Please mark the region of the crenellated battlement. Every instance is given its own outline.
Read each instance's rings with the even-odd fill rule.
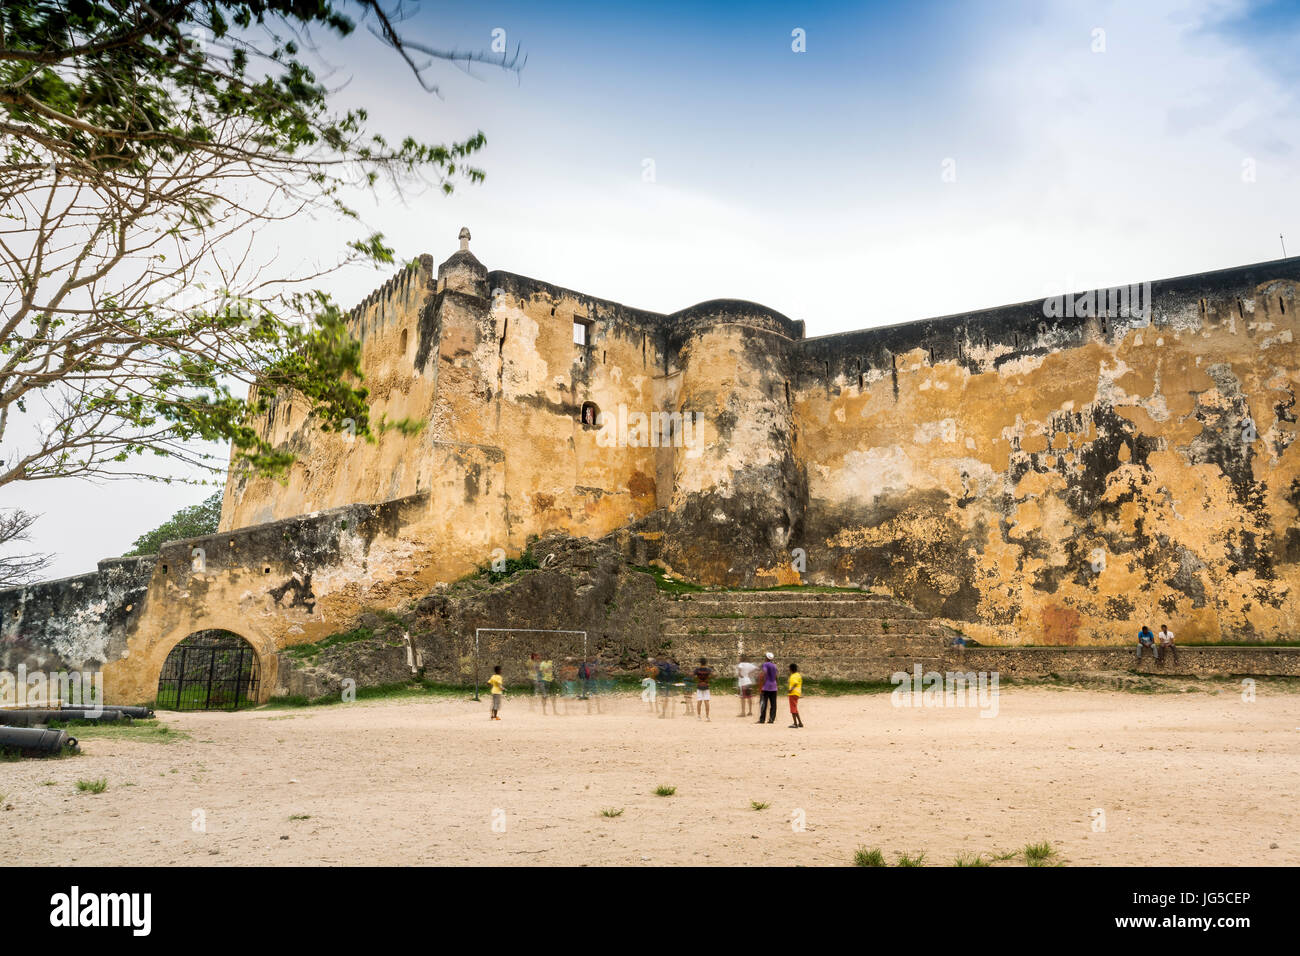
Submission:
[[[423,254],[402,268],[345,314],[348,325],[356,330],[358,337],[364,339],[368,334],[396,317],[402,306],[409,305],[411,295],[416,291],[433,291],[433,256]],[[378,306],[378,310],[375,321],[367,321],[368,316]]]

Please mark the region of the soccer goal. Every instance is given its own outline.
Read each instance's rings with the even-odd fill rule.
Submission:
[[[490,676],[492,666],[500,663],[506,684],[518,686],[535,681],[535,671],[541,670],[558,691],[568,689],[585,698],[589,684],[583,679],[584,667],[590,663],[587,630],[514,628],[476,628],[474,640],[474,700],[479,700],[479,687]]]

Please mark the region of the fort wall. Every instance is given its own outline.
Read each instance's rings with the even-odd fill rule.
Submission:
[[[298,458],[283,483],[230,469],[219,534],[165,545],[158,557],[106,560],[92,574],[0,592],[0,669],[103,666],[114,699],[149,700],[168,650],[193,631],[219,627],[243,634],[258,651],[269,693],[278,650],[352,628],[364,610],[402,608],[548,532],[614,541],[635,565],[656,561],[676,575],[708,585],[760,587],[788,584],[853,585],[906,603],[988,645],[1129,645],[1139,625],[1169,623],[1182,641],[1294,641],[1300,619],[1300,481],[1296,393],[1300,385],[1300,259],[1280,260],[1125,289],[1101,292],[809,339],[801,323],[753,303],[717,299],[668,316],[639,310],[508,272],[488,271],[465,247],[435,269],[428,255],[401,271],[350,313],[371,398],[373,439],[322,431],[299,397],[276,395],[258,426]]]
[[[441,503],[489,473],[493,488],[470,528],[430,516],[436,531],[434,578],[450,580],[487,561],[497,548],[517,554],[531,537],[555,530],[594,538],[627,527],[652,539],[651,555],[687,578],[719,585],[860,584],[883,589],[940,618],[971,623],[986,640],[1071,644],[1126,640],[1139,623],[1172,618],[1189,638],[1288,638],[1297,625],[1300,489],[1294,398],[1300,373],[1295,320],[1300,267],[1295,259],[805,340],[803,324],[753,303],[717,299],[668,316],[637,310],[504,271],[489,272],[465,248],[433,271],[429,256],[369,298],[355,313],[376,421],[419,421],[417,433],[381,429],[375,444],[320,432],[299,410],[272,410],[274,435],[301,455],[287,486],[231,477],[223,527],[358,501],[373,503],[439,486]],[[684,442],[636,433],[636,414],[694,424]],[[605,427],[582,418],[589,402]]]
[[[1296,316],[1300,268],[1291,260],[1153,284],[1149,316],[1045,318],[1042,301],[924,323],[827,337],[803,343],[797,391],[798,452],[810,475],[805,538],[810,582],[879,584],[936,617],[1010,627],[1027,643],[1077,644],[1129,641],[1141,625],[1167,622],[1186,639],[1290,639],[1300,621],[1300,465],[1295,405],[1300,369]]]

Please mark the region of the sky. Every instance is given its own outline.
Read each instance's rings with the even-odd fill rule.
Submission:
[[[641,308],[671,313],[700,301],[726,297],[756,301],[805,322],[809,337],[1279,258],[1283,233],[1290,253],[1300,253],[1299,61],[1300,3],[1148,0],[1136,3],[1038,2],[535,4],[411,4],[402,32],[440,49],[485,50],[500,36],[527,61],[518,73],[435,64],[436,95],[424,91],[407,68],[362,30],[346,41],[320,43],[340,105],[365,106],[376,130],[444,143],[484,131],[488,145],[474,161],[488,176],[447,196],[432,190],[354,196],[368,227],[381,231],[403,259],[429,252],[439,262],[454,252],[460,226],[472,229],[474,254],[490,269],[508,270]],[[50,576],[83,573],[213,489],[170,484],[65,480],[6,487],[0,507],[24,507],[42,515],[28,548],[57,554]],[[329,260],[355,231],[338,223],[302,221],[267,236],[285,270]],[[348,306],[385,281],[387,274],[355,270],[332,276],[329,288]]]

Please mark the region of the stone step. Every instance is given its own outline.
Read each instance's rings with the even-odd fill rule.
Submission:
[[[783,637],[776,635],[757,636],[710,634],[688,634],[684,635],[664,635],[670,646],[676,649],[705,648],[721,649],[732,655],[742,644],[747,653],[757,656],[780,647],[800,647],[814,653],[839,653],[852,655],[911,652],[937,653],[950,648],[949,638],[927,635],[884,638],[847,637],[840,635],[814,634]]]
[[[926,617],[922,612],[895,602],[863,601],[852,600],[829,602],[789,600],[785,601],[768,601],[751,604],[722,601],[709,601],[675,602],[667,606],[665,613],[666,619],[705,618],[749,618],[866,617],[881,619],[917,620]]]
[[[850,602],[888,604],[909,608],[905,603],[889,597],[853,591],[835,592],[767,591],[718,591],[714,592],[689,592],[677,595],[672,599],[675,603],[688,604],[728,603],[754,605],[775,602],[829,603]]]
[[[836,617],[707,617],[669,618],[664,621],[664,634],[707,633],[767,634],[797,633],[802,634],[832,632],[847,635],[873,636],[918,633],[923,634],[944,632],[940,626],[915,618],[900,619],[840,616]]]

